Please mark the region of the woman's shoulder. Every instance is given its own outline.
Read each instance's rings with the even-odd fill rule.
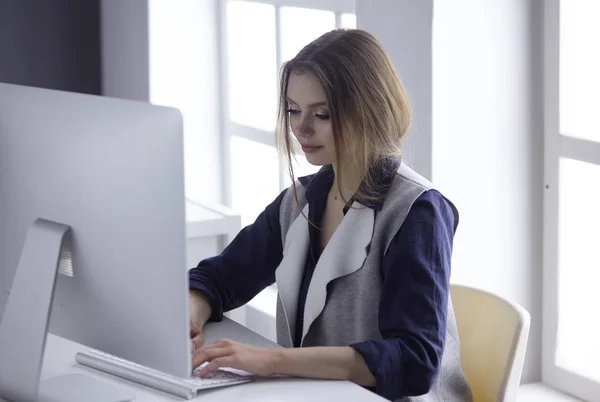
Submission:
[[[458,210],[454,204],[439,191],[434,188],[430,188],[422,193],[415,201],[412,205],[407,216],[407,220],[416,222],[418,224],[428,222],[433,225],[442,223],[445,226],[452,227],[455,232],[459,221],[459,215]]]
[[[395,179],[401,181],[405,183],[404,185],[409,183],[419,188],[424,189],[430,189],[434,187],[432,183],[426,178],[411,168],[406,163],[402,162],[396,171]]]
[[[430,219],[443,219],[444,221],[451,222],[455,231],[458,225],[459,215],[457,207],[449,198],[438,189],[427,179],[403,163],[396,172],[395,183],[390,190],[388,197],[393,199],[385,200],[391,203],[406,203],[410,204],[407,217],[418,215],[422,218],[427,217]]]

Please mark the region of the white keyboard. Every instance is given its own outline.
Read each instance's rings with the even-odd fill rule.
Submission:
[[[185,378],[176,377],[118,357],[110,354],[95,350],[89,350],[88,352],[78,353],[75,358],[78,363],[83,365],[151,387],[166,392],[189,399],[195,397],[198,391],[206,389],[246,383],[252,381],[251,376],[240,374],[225,370],[218,370],[201,379],[198,375],[204,364],[193,371],[192,376]]]

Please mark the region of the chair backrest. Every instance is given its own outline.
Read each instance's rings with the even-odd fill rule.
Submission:
[[[530,315],[524,308],[517,304],[485,291],[461,285],[453,284],[451,288],[451,297],[458,329],[461,348],[461,364],[465,375],[471,386],[474,402],[496,401],[501,402],[514,402],[518,392],[530,326]]]

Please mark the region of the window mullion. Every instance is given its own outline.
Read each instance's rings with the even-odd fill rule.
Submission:
[[[283,61],[282,58],[282,52],[281,29],[281,19],[280,6],[275,6],[275,30],[276,52],[276,56],[277,70],[279,73],[279,69]],[[286,176],[286,170],[285,161],[281,158],[279,158],[278,173],[279,171],[279,183],[280,191],[282,191],[286,188],[286,184],[285,180]],[[277,88],[279,88],[279,79]],[[276,131],[273,135],[277,135]]]
[[[569,136],[561,135],[559,141],[560,157],[564,157],[596,165],[600,165],[600,142],[577,138]]]
[[[219,0],[215,0],[215,5],[217,13],[217,42],[218,62],[217,77],[219,84],[219,131],[221,166],[221,202],[225,205],[231,207],[233,202],[232,197],[232,179],[230,149],[230,140],[231,136],[228,130],[229,121],[228,104],[228,75],[227,38],[226,1]]]

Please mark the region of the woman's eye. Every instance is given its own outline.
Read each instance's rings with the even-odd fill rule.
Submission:
[[[316,117],[322,120],[327,120],[331,117],[327,114],[318,113],[314,115],[316,116],[314,117]]]
[[[301,113],[300,112],[299,110],[291,109],[293,108],[289,108],[285,111],[288,113],[292,115],[296,115]]]

